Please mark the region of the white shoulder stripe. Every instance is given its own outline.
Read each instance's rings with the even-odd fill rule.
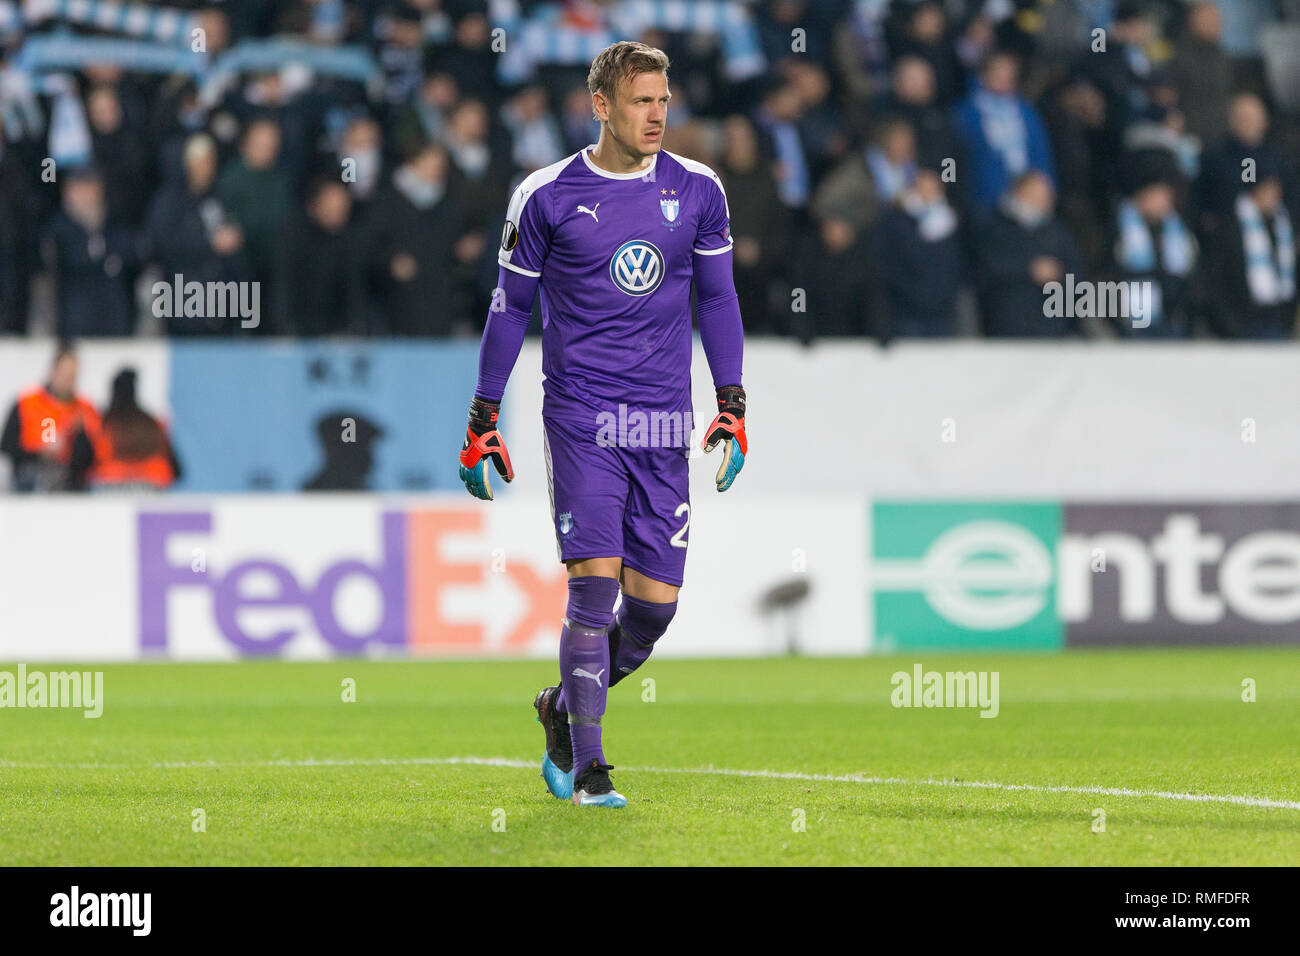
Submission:
[[[537,170],[525,177],[510,197],[505,219],[518,230],[524,230],[523,213],[529,200],[538,190],[556,180],[569,164],[577,158],[577,152],[564,159]],[[498,263],[520,274],[539,277],[540,273],[510,264],[514,248],[508,250],[501,248],[498,254]]]
[[[708,249],[694,248],[693,251],[698,254],[705,255],[716,255],[724,253],[731,250],[734,246],[729,242],[726,246],[715,249]]]
[[[535,171],[528,175],[515,190],[509,203],[506,218],[518,226],[520,222],[520,217],[527,202],[536,191],[557,179],[567,166],[577,158],[578,154],[574,153],[564,159]]]
[[[541,187],[555,180],[563,172],[565,168],[580,155],[576,152],[563,159],[549,165],[536,170],[528,175],[520,184],[517,191],[522,191],[526,190],[530,193]]]

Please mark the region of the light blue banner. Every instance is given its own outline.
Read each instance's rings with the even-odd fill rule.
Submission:
[[[478,342],[387,341],[383,342],[242,342],[238,343],[178,342],[171,344],[172,434],[185,473],[176,490],[197,492],[300,491],[311,485],[318,490],[422,491],[460,488],[456,458],[464,437],[466,414],[477,376]]]

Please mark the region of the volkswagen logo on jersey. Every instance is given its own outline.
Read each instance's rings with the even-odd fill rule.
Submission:
[[[615,285],[628,295],[641,296],[651,293],[661,284],[664,273],[664,263],[662,254],[656,246],[645,240],[631,240],[620,246],[611,259],[610,274]]]

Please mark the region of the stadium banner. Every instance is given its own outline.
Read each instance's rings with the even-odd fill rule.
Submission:
[[[461,488],[455,458],[464,439],[467,408],[477,380],[477,342],[329,340],[309,343],[284,341],[264,343],[177,342],[171,346],[171,405],[175,413],[175,441],[185,469],[177,490],[199,492],[333,490],[416,491]]]
[[[753,447],[742,481],[748,494],[788,495],[806,492],[810,465],[804,454],[767,454],[772,449],[835,447],[835,461],[815,474],[818,494],[1094,501],[1286,501],[1300,483],[1300,345],[1100,344],[899,343],[888,348],[857,342],[812,345],[760,339],[745,343],[745,373]],[[79,343],[82,393],[102,408],[112,376],[123,366],[137,367],[143,407],[170,422],[185,472],[177,490],[210,494],[314,488],[409,493],[460,489],[454,460],[477,375],[477,341],[260,340],[233,341],[89,340]],[[516,468],[516,482],[500,489],[502,497],[547,496],[541,421],[542,387],[540,343],[526,341],[507,388],[501,420]],[[53,343],[8,338],[0,346],[0,401],[6,411],[20,391],[45,380]],[[715,411],[708,364],[697,340],[692,381],[697,440]],[[710,467],[692,465],[692,495],[713,495]],[[0,456],[0,487],[8,488],[8,460]],[[347,417],[353,421],[350,441],[341,441]],[[842,418],[827,409],[851,415],[851,433]]]
[[[1078,505],[1065,508],[1061,558],[1060,615],[1066,622],[1069,646],[1148,644],[1300,644],[1300,502],[1273,504],[1184,504],[1175,509],[1135,505]]]
[[[1004,649],[1055,650],[1063,645],[1063,626],[1056,612],[1056,583],[1052,555],[1061,534],[1061,507],[1047,503],[884,502],[872,504],[871,527],[872,549],[868,573],[874,608],[874,649],[881,652],[963,649],[1000,650]]]
[[[110,496],[0,499],[0,660],[81,660],[384,657],[554,657],[567,595],[566,575],[557,555],[547,499],[478,502],[461,495],[411,498],[370,495]],[[749,656],[789,653],[852,655],[867,651],[866,606],[860,599],[866,526],[859,498],[821,501],[753,498],[713,501],[688,518],[687,584],[680,594],[678,623],[656,652],[666,656]]]
[[[1081,646],[1300,644],[1300,503],[1114,504],[991,501],[982,503],[893,500],[872,502],[868,579],[872,605],[873,651],[1050,649]]]
[[[1300,503],[1096,505],[1038,501],[863,500],[860,496],[719,498],[693,509],[686,537],[691,547],[678,618],[660,650],[664,656],[838,655],[998,650],[1055,651],[1071,646],[1300,644]],[[377,657],[551,657],[567,593],[546,500],[532,497],[482,503],[453,496],[319,495],[3,498],[0,507],[0,660],[187,659]]]

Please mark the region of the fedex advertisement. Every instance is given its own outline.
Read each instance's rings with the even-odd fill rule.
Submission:
[[[384,657],[553,657],[567,597],[567,573],[558,559],[547,500],[523,496],[484,504],[456,494],[408,498],[322,493],[313,496],[0,498],[0,660],[78,660]],[[686,586],[681,593],[678,622],[660,650],[668,656],[724,656],[785,653],[794,639],[805,653],[852,654],[866,652],[865,607],[842,597],[858,588],[863,538],[837,530],[837,507],[786,498],[761,501],[763,521],[753,521],[755,502],[727,502],[719,496],[691,520]],[[763,595],[800,577],[815,583],[797,606],[772,608]]]
[[[1300,505],[1293,503],[1078,504],[1051,500],[937,501],[826,495],[812,501],[796,496],[716,497],[696,503],[685,538],[690,547],[677,618],[657,652],[666,656],[835,655],[991,650],[1057,651],[1078,646],[1293,644],[1300,639]],[[454,495],[403,498],[371,495],[0,498],[0,661],[83,660],[183,660],[465,657],[553,657],[567,598],[567,578],[556,552],[547,499],[524,495],[485,504]]]

